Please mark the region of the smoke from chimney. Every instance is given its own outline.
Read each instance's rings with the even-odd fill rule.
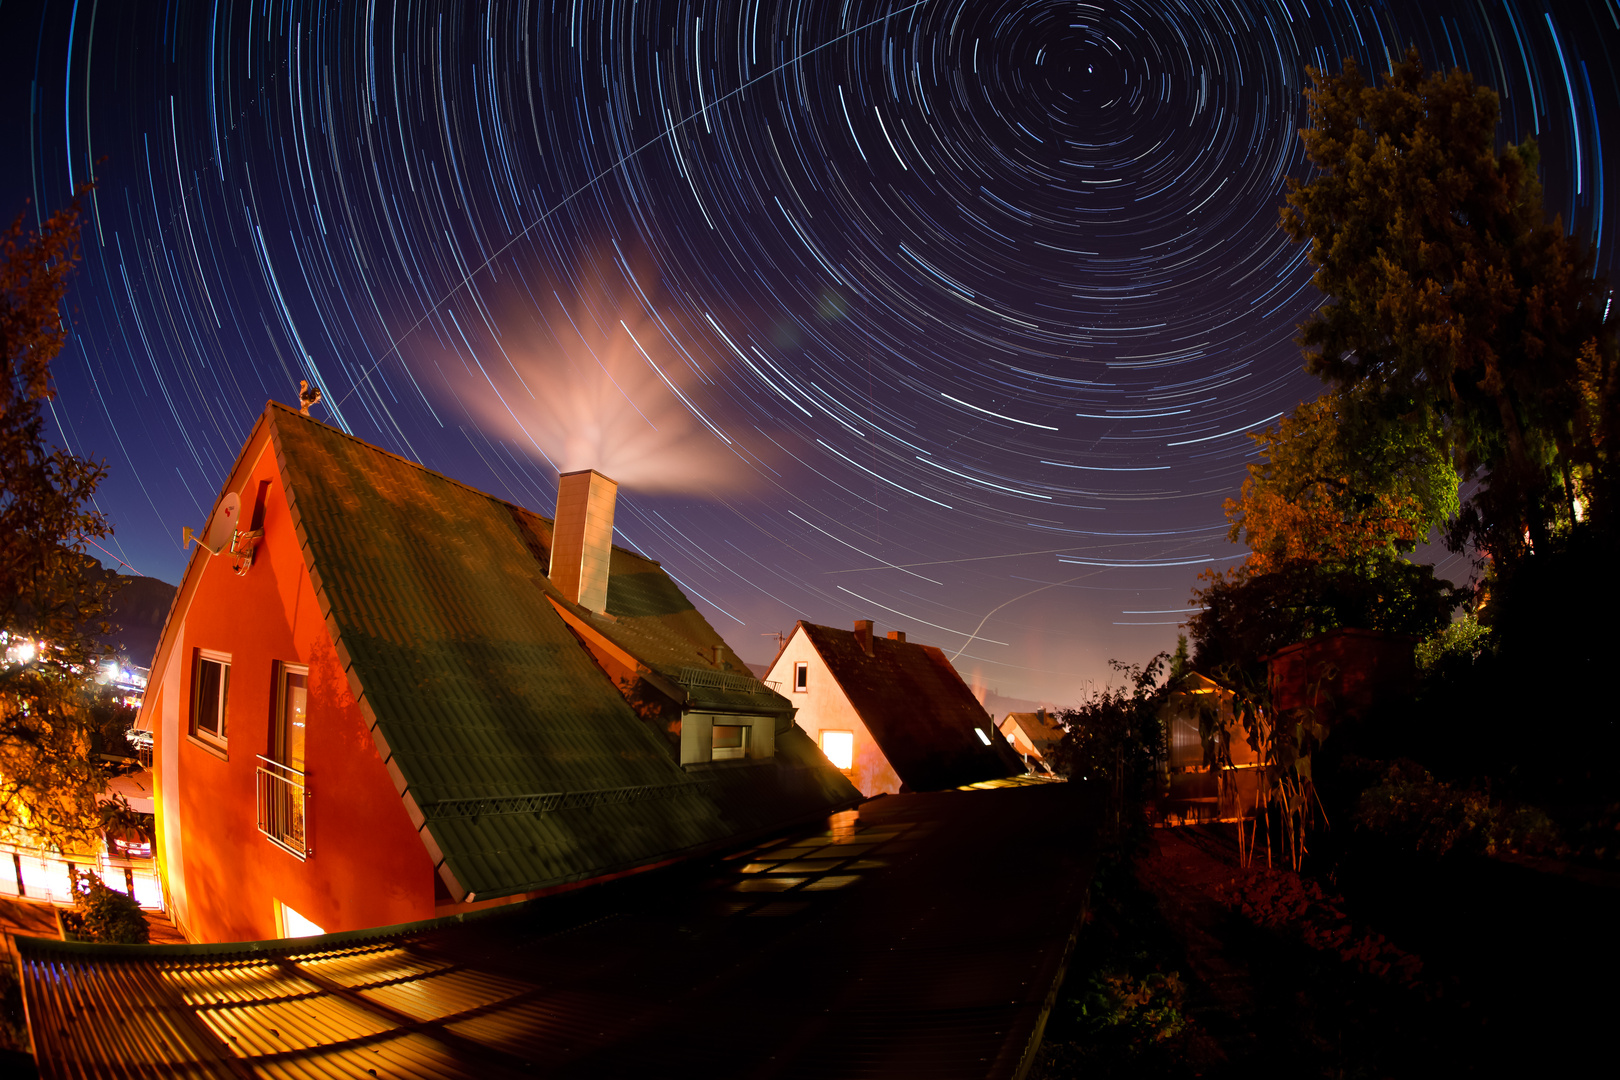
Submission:
[[[617,483],[592,469],[561,474],[559,481],[549,577],[566,598],[592,611],[603,612],[606,607]]]

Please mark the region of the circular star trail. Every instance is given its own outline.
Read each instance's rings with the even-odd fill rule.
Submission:
[[[264,400],[294,401],[301,378],[324,390],[314,414],[370,442],[545,513],[560,469],[595,467],[621,481],[619,539],[661,560],[745,657],[768,659],[771,631],[868,617],[945,648],[970,680],[1016,697],[1068,703],[1116,657],[1137,662],[1172,642],[1196,574],[1235,563],[1220,505],[1240,484],[1253,432],[1318,392],[1291,338],[1319,303],[1304,254],[1276,228],[1286,178],[1307,175],[1299,137],[1307,65],[1333,72],[1347,55],[1376,72],[1413,45],[1430,68],[1462,67],[1502,96],[1501,141],[1540,140],[1548,206],[1613,269],[1603,153],[1620,138],[1620,14],[1611,0],[1588,4],[1284,2],[961,3],[581,2],[570,4],[53,3],[0,9],[8,57],[5,192],[10,212],[60,208],[85,181],[83,249],[53,415],[59,439],[110,464],[100,502],[119,530],[105,558],[172,581],[181,574],[180,526],[200,524]]]

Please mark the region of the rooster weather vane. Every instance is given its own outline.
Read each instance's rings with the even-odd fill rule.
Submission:
[[[318,388],[311,389],[307,380],[301,380],[299,396],[300,414],[307,417],[311,407],[322,400],[322,391]]]

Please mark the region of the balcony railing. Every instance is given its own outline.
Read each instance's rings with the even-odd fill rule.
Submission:
[[[125,733],[125,739],[136,752],[141,767],[150,770],[153,766],[153,732],[144,730],[133,729]]]
[[[305,773],[260,755],[257,777],[258,830],[271,841],[302,860],[311,854],[307,829],[309,793]]]

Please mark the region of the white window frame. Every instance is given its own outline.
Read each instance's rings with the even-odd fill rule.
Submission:
[[[704,767],[716,763],[725,764],[769,761],[775,757],[774,717],[751,714],[713,713],[684,713],[682,724],[680,762],[683,768]],[[712,739],[714,726],[740,726],[747,729],[741,754],[715,758]]]
[[[747,723],[731,724],[711,723],[711,761],[744,759],[750,757],[752,725]],[[713,743],[714,730],[720,728],[728,728],[738,730],[741,736],[739,747],[715,747]]]
[[[794,665],[793,686],[793,693],[808,693],[808,661],[796,661]]]
[[[190,701],[188,723],[188,731],[192,738],[222,750],[228,747],[228,730],[227,715],[232,657],[230,653],[202,648],[194,648],[189,693]],[[221,665],[223,669],[216,706],[218,731],[211,731],[200,726],[199,721],[201,680],[200,676],[203,662]]]

